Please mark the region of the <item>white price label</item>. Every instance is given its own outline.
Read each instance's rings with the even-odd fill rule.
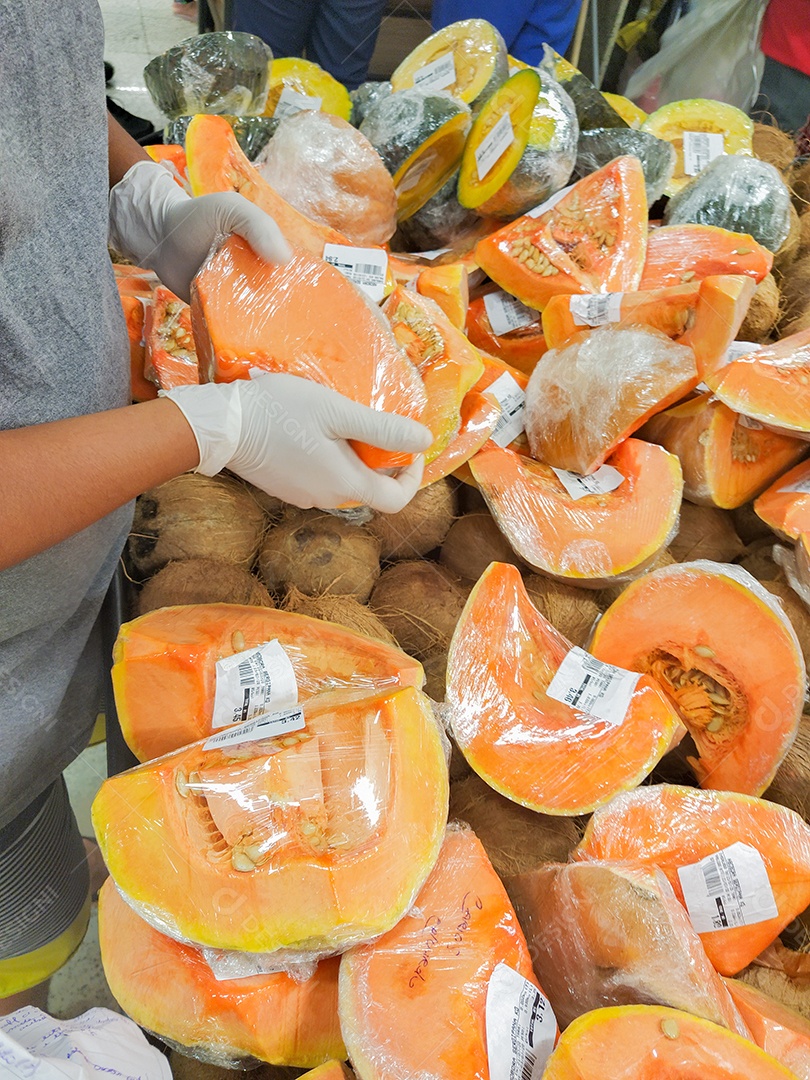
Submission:
[[[578,326],[585,326],[596,327],[619,322],[621,318],[621,305],[623,297],[623,293],[605,293],[602,294],[574,295],[570,297],[569,306],[574,322]]]
[[[298,695],[296,678],[290,659],[278,641],[274,640],[256,648],[237,653],[216,663],[216,684],[212,726],[214,730],[237,723],[249,721],[271,712],[297,703]]]
[[[526,306],[516,298],[501,290],[484,294],[484,305],[493,333],[499,336],[536,323],[540,317],[539,312]]]
[[[303,729],[305,725],[303,707],[299,707],[277,711],[219,733],[207,739],[203,745],[204,750],[216,749],[221,747],[265,740]]]
[[[501,414],[497,424],[490,437],[498,446],[506,447],[522,434],[524,427],[525,401],[525,392],[507,371],[487,388],[485,392],[495,397],[501,408]]]
[[[779,489],[780,492],[810,494],[810,475],[798,479]]]
[[[426,251],[414,252],[412,255],[413,258],[419,258],[430,262],[448,253],[453,249],[445,247]]]
[[[576,500],[595,494],[605,494],[617,489],[624,480],[624,476],[614,467],[607,465],[603,465],[592,474],[585,476],[580,475],[573,472],[552,467],[553,471],[563,485],[569,495]]]
[[[322,103],[322,98],[299,93],[288,86],[284,86],[278,99],[273,115],[277,119],[284,119],[294,115],[299,112],[309,110],[320,111]]]
[[[721,364],[723,366],[732,362],[742,357],[759,351],[763,346],[759,343],[740,341],[735,341],[730,344],[723,357]]]
[[[379,303],[384,297],[388,263],[387,253],[379,248],[365,248],[327,243],[324,247],[323,258],[361,289],[375,302]]]
[[[554,1046],[557,1026],[556,1019],[550,1002],[535,986],[516,971],[501,962],[495,967],[488,984],[485,1016],[488,1060],[490,1080],[539,1080]]]
[[[527,212],[527,216],[534,217],[538,217],[554,207],[575,185],[571,184],[557,191],[542,203]]]
[[[421,89],[441,90],[453,85],[456,80],[456,72],[453,53],[446,53],[416,71],[413,82],[414,87]]]
[[[697,862],[677,869],[686,907],[695,930],[699,933],[753,924],[777,917],[779,913],[762,856],[756,849],[742,842],[738,842]]]
[[[475,150],[475,156],[479,180],[483,181],[501,156],[513,142],[514,136],[510,113],[507,112],[501,117]]]
[[[621,724],[624,720],[640,675],[602,662],[579,647],[572,647],[552,679],[546,691],[547,695],[566,704],[579,711],[615,725]]]
[[[684,174],[694,176],[701,172],[711,161],[725,153],[724,142],[724,137],[721,133],[683,131],[683,148]]]

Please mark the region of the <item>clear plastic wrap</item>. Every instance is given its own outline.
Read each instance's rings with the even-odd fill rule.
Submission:
[[[752,1038],[760,1048],[770,1054],[793,1072],[799,1080],[810,1080],[810,1022],[795,1011],[740,980],[728,980],[728,988],[751,1033]]]
[[[506,879],[505,883],[528,941],[536,974],[552,1003],[560,1025],[564,1028],[579,1016],[596,1008],[631,1004],[658,1004],[684,1010],[747,1036],[747,1030],[723,982],[712,966],[683,906],[678,901],[666,878],[657,870],[630,863],[593,861],[564,864],[553,863]]]
[[[346,121],[324,112],[306,110],[283,120],[255,164],[261,176],[295,208],[313,220],[338,229],[355,245],[383,245],[396,230],[397,199],[392,179],[375,150],[364,136]]]
[[[123,736],[140,761],[163,755],[212,733],[217,686],[217,663],[276,640],[286,655],[294,673],[298,701],[302,703],[326,691],[344,691],[357,695],[370,695],[403,686],[421,687],[425,678],[420,664],[398,649],[335,624],[284,611],[229,604],[210,604],[158,609],[122,626],[114,649],[112,679]]]
[[[525,426],[533,458],[548,465],[585,475],[595,472],[620,442],[639,428],[650,416],[685,396],[700,380],[693,349],[673,342],[663,333],[642,327],[599,326],[576,335],[560,348],[548,350],[532,374],[526,392]],[[609,306],[610,296],[595,298],[601,311]]]
[[[457,194],[459,174],[457,169],[440,189],[414,214],[400,223],[392,245],[394,249],[418,253],[444,247],[464,247],[466,238],[476,235],[476,229],[481,220],[475,212],[462,207],[458,201]]]
[[[342,958],[340,977],[340,1019],[347,1048],[358,1075],[396,1080],[461,1080],[488,1080],[494,1065],[487,1060],[486,1021],[488,988],[496,967],[503,963],[537,988],[526,942],[504,888],[479,841],[471,831],[450,826],[438,862],[412,908],[395,928],[372,944],[354,949]],[[557,1028],[550,1016],[551,1033]]]
[[[304,983],[286,974],[259,975],[227,981],[218,980],[199,949],[164,936],[139,917],[108,878],[99,894],[99,943],[107,981],[114,996],[125,1012],[138,1024],[189,1057],[226,1068],[244,1068],[260,1061],[310,1068],[332,1058],[346,1057],[338,1020],[338,959],[323,960]]]
[[[192,330],[190,306],[164,286],[156,286],[153,295],[153,303],[146,308],[144,328],[145,346],[144,376],[161,389],[168,390],[184,385],[197,385],[200,381],[199,364]]]
[[[810,534],[802,532],[797,539],[793,550],[776,544],[772,550],[774,562],[781,567],[790,586],[810,611]]]
[[[716,226],[734,232],[751,235],[772,253],[779,250],[789,233],[791,202],[789,192],[778,170],[771,163],[751,157],[724,154],[710,162],[697,176],[669,201],[664,212],[664,221],[668,226],[691,223]]]
[[[358,700],[323,695],[303,707],[267,717],[252,725],[237,725],[176,752],[105,781],[93,805],[93,826],[112,878],[138,914],[160,932],[185,943],[252,953],[278,953],[291,965],[322,959],[387,931],[406,913],[438,857],[447,817],[448,779],[444,740],[426,698],[412,687]]]
[[[798,540],[803,533],[810,533],[810,459],[796,465],[777,478],[754,502],[754,511],[782,540]]]
[[[273,58],[271,50],[259,37],[245,33],[223,31],[202,34],[181,42],[151,60],[144,69],[144,82],[155,104],[171,119],[195,113],[227,114],[240,116],[263,111],[268,91],[269,65]]]
[[[576,649],[536,610],[526,591],[516,566],[493,562],[476,584],[456,627],[448,656],[446,697],[454,739],[473,769],[499,793],[538,812],[573,816],[590,812],[620,792],[639,785],[683,731],[674,709],[652,678],[602,666],[581,649]],[[589,683],[601,688],[592,699],[586,688]]]
[[[280,121],[270,117],[258,116],[223,116],[233,129],[237,142],[249,161],[254,162],[270,140],[278,127]],[[193,116],[183,115],[172,120],[164,130],[164,141],[168,143],[184,145],[186,133]]]
[[[631,154],[640,160],[645,177],[647,200],[650,206],[660,198],[672,177],[676,160],[676,152],[671,144],[648,133],[628,128],[611,127],[594,129],[581,132],[576,150],[576,172],[581,178],[602,167],[617,156]]]
[[[359,128],[368,112],[381,98],[392,94],[392,87],[390,81],[366,81],[350,93],[352,104],[352,123]]]
[[[586,860],[637,861],[663,871],[681,903],[685,900],[679,872],[740,844],[745,846],[768,879],[762,886],[750,872],[737,873],[726,862],[719,889],[706,893],[714,901],[714,929],[699,932],[710,961],[721,974],[734,975],[753,960],[810,902],[810,828],[797,813],[759,798],[719,791],[708,791],[660,783],[620,795],[595,813],[573,857]],[[777,915],[760,920],[756,913],[761,903],[775,904]],[[739,904],[742,897],[751,911],[749,916]]]

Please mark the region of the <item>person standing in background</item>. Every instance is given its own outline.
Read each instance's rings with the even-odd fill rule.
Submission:
[[[547,43],[562,56],[571,42],[582,0],[434,0],[432,20],[434,31],[461,19],[482,18],[495,25],[503,37],[510,55],[530,65],[537,65],[543,58],[543,44]]]
[[[766,57],[759,97],[752,111],[756,113],[762,111],[772,114],[781,129],[795,133],[807,124],[810,113],[810,0],[771,0],[764,15],[761,48]]]

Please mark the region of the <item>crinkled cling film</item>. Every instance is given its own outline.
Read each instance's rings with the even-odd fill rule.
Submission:
[[[257,116],[235,116],[227,115],[222,117],[233,129],[237,142],[249,161],[254,162],[275,133],[280,121],[271,117]],[[164,130],[165,143],[185,145],[186,132],[193,116],[184,115],[172,120]]]
[[[106,781],[93,804],[94,829],[112,878],[138,914],[158,930],[178,940],[219,949],[280,954],[290,966],[335,954],[387,931],[406,913],[437,859],[447,818],[449,785],[443,738],[426,697],[413,687],[354,700],[323,695],[303,706],[304,724],[273,736],[238,725]]]
[[[604,166],[615,157],[631,153],[640,160],[644,173],[648,205],[652,206],[661,196],[672,177],[676,160],[676,151],[670,143],[647,132],[625,128],[612,127],[593,129],[581,132],[576,150],[576,172],[581,178]]]
[[[805,460],[778,477],[754,502],[754,509],[757,515],[780,539],[789,541],[798,539],[802,533],[810,533],[810,461]]]
[[[262,112],[268,92],[269,65],[273,58],[270,48],[257,36],[245,33],[223,31],[203,34],[183,41],[151,60],[144,70],[144,80],[154,103],[171,119],[195,113],[225,114],[238,116]]]

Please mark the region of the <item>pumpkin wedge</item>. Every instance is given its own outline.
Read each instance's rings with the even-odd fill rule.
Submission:
[[[781,539],[796,540],[804,533],[810,533],[810,461],[805,461],[786,471],[765,490],[754,503],[754,509],[758,517],[768,525]]]
[[[542,355],[547,351],[547,347],[538,315],[530,321],[505,334],[496,334],[491,324],[484,297],[475,298],[470,304],[467,316],[466,332],[469,339],[476,347],[529,375]]]
[[[767,590],[742,568],[709,562],[692,562],[663,567],[630,584],[604,614],[596,629],[591,647],[595,656],[606,662],[652,675],[670,695],[695,744],[697,757],[688,759],[702,787],[759,796],[766,790],[795,737],[804,704],[806,674],[799,641],[783,609]]]
[[[790,1069],[801,1080],[810,1080],[810,1022],[797,1012],[742,981],[729,979],[726,984],[757,1045]]]
[[[789,1069],[747,1039],[708,1021],[678,1010],[654,1005],[633,1005],[595,1010],[580,1017],[563,1033],[543,1075],[543,1080],[603,1080],[607,1074],[613,1080],[739,1080],[797,1080]]]
[[[130,352],[130,386],[132,400],[138,402],[156,399],[158,394],[156,385],[146,378],[144,373],[145,357],[144,333],[146,301],[144,297],[123,292],[120,297],[126,323]]]
[[[574,499],[550,467],[489,441],[469,462],[470,470],[502,532],[516,553],[538,571],[597,589],[621,576],[639,574],[667,542],[676,526],[682,493],[682,480],[679,460],[659,447],[634,439],[626,439],[606,461],[624,477],[615,490]]]
[[[238,1067],[249,1059],[304,1068],[345,1056],[338,1020],[338,958],[322,960],[309,980],[299,981],[284,972],[218,982],[200,950],[165,936],[141,919],[122,897],[109,878],[99,892],[99,939],[104,972],[113,995],[132,1020],[191,1057],[226,1067]]]
[[[528,597],[517,567],[504,563],[492,563],[472,589],[453,636],[448,657],[446,698],[455,740],[470,765],[490,786],[512,800],[542,813],[572,816],[588,812],[643,780],[681,732],[677,714],[653,679],[643,677],[629,689],[614,715],[602,718],[566,702],[550,684],[573,647],[537,610]]]
[[[648,238],[644,268],[637,289],[644,291],[679,285],[711,276],[738,275],[751,276],[757,284],[764,279],[771,269],[774,255],[756,242],[752,236],[733,232],[714,226],[695,224],[685,224],[652,228]]]
[[[528,940],[536,974],[547,993],[563,1030],[580,1015],[600,1007],[633,1004],[656,1004],[681,1009],[748,1037],[749,1033],[723,981],[711,965],[683,907],[662,875],[636,864],[590,861],[565,864],[552,863],[504,880]]]
[[[230,236],[197,274],[193,284],[192,320],[204,378],[225,382],[248,377],[251,368],[294,374],[326,385],[362,404],[419,419],[427,403],[420,375],[405,356],[374,305],[336,267],[304,251],[297,251],[286,265],[271,265],[258,258],[243,238]],[[371,468],[389,468],[407,464],[411,457],[356,443],[357,452]]]
[[[651,417],[640,431],[639,436],[662,446],[679,458],[684,473],[684,497],[695,504],[731,509],[737,508],[748,502],[808,451],[808,443],[795,437],[779,434],[731,410],[709,392],[700,395]]]
[[[341,1062],[336,1060],[324,1064],[299,1076],[299,1080],[353,1080],[354,1074]]]
[[[407,911],[438,856],[447,816],[448,779],[442,739],[427,699],[413,687],[357,700],[327,694],[304,706],[304,729],[253,741],[225,742],[225,738],[245,739],[239,726],[222,733],[216,746],[205,740],[105,781],[92,807],[94,829],[113,880],[145,920],[178,939],[217,948],[280,954],[280,958],[316,959],[371,939],[391,928]]]
[[[416,279],[416,291],[437,303],[455,328],[463,332],[465,327],[469,302],[469,275],[467,267],[461,261],[447,264],[427,267],[420,271]]]
[[[195,343],[192,331],[190,307],[171,291],[163,286],[157,286],[154,291],[152,304],[147,307],[144,324],[145,352],[144,372],[147,378],[162,389],[167,390],[183,385],[197,385],[200,381],[200,373]]]
[[[124,737],[139,760],[150,760],[212,733],[218,661],[277,639],[292,663],[301,703],[326,690],[374,693],[403,686],[421,687],[424,677],[420,664],[394,647],[325,621],[274,609],[225,604],[207,604],[158,609],[122,625],[114,648],[112,678],[118,715]]]
[[[501,413],[500,407],[487,395],[472,391],[463,398],[460,413],[461,425],[458,432],[444,450],[425,466],[421,487],[425,487],[465,466],[472,456],[487,442],[499,421]]]
[[[685,897],[679,872],[721,852],[726,884],[733,890],[736,884],[748,888],[752,883],[758,892],[744,897],[751,914],[746,914],[724,885],[710,922],[719,928],[698,932],[713,966],[723,975],[734,975],[754,959],[810,902],[810,828],[796,812],[758,798],[722,791],[708,791],[660,783],[621,795],[595,813],[573,858],[640,862],[649,867],[657,867],[665,874],[682,903]],[[736,850],[743,845],[746,849],[743,873],[730,870]],[[762,886],[750,872],[754,863],[768,875]],[[770,918],[759,918],[772,902],[778,913]],[[714,877],[709,866],[707,888]],[[759,921],[742,921],[756,917]]]
[[[341,959],[339,1005],[342,1030],[352,1064],[361,1080],[412,1080],[423,1075],[435,1080],[489,1080],[485,1001],[495,967],[503,963],[537,987],[526,942],[504,888],[475,833],[467,829],[450,828],[437,863],[411,910],[396,927],[377,941],[351,950]]]
[[[268,96],[263,115],[280,119],[290,115],[286,101],[278,108],[279,102],[285,90],[299,96],[299,101],[293,98],[294,106],[320,110],[348,121],[351,117],[352,103],[349,92],[346,87],[316,63],[297,57],[274,58],[269,64]]]

